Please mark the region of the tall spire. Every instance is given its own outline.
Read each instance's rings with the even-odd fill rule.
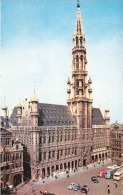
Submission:
[[[77,0],[77,16],[76,20],[75,31],[74,35],[77,35],[84,34],[82,22],[80,10],[79,0]]]

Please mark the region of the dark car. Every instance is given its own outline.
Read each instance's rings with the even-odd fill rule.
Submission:
[[[95,183],[99,183],[98,179],[94,176],[90,179]]]
[[[88,186],[86,185],[84,185],[81,190],[81,192],[87,194],[87,193],[89,190]]]

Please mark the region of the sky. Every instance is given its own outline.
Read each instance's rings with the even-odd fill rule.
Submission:
[[[34,87],[36,91],[37,97],[41,103],[46,103],[66,105],[67,93],[67,79],[72,75],[72,37],[74,32],[77,10],[77,5],[76,0],[1,0],[1,52],[0,75],[0,106],[1,108],[4,100],[4,97],[9,110],[10,111],[14,105],[18,103],[20,98],[22,103],[25,97],[32,98]],[[93,107],[102,106],[103,112],[108,104],[110,111],[111,123],[118,121],[119,123],[123,123],[123,45],[123,0],[80,0],[80,4],[81,14],[86,41],[87,54],[88,66],[87,64],[88,74],[88,79],[91,75],[93,91]]]

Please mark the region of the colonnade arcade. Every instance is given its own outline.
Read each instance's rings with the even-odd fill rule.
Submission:
[[[50,166],[48,166],[48,165],[42,168],[42,166],[39,170],[38,168],[38,173],[37,175],[38,179],[42,179],[49,176],[54,176],[61,173],[67,172],[73,170],[77,170],[80,166],[81,168],[81,160],[79,159],[75,160],[74,160],[67,162],[62,162],[54,165],[54,164]]]
[[[93,154],[92,157],[92,162],[94,162],[103,161],[108,159],[110,155],[110,152],[103,152],[105,153]]]

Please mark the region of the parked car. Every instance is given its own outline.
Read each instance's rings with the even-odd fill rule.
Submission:
[[[90,179],[95,183],[99,183],[98,179],[94,176]]]
[[[81,192],[87,194],[87,193],[89,190],[88,186],[86,185],[84,185],[81,190]]]
[[[82,189],[80,188],[82,187],[78,184],[76,184],[73,189],[75,191]]]
[[[71,183],[68,187],[69,190],[72,190],[74,188],[75,184],[76,183]]]

